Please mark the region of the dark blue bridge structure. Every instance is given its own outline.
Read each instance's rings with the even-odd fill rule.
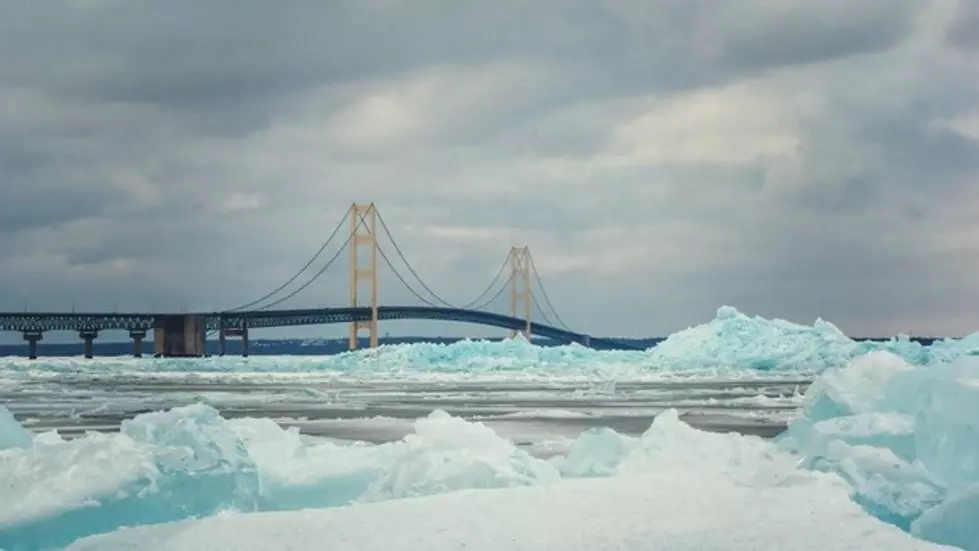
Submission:
[[[204,342],[214,333],[219,334],[220,354],[225,354],[225,336],[242,337],[244,355],[248,354],[249,329],[336,324],[352,324],[351,347],[356,343],[357,324],[371,324],[374,318],[372,308],[364,306],[283,309],[282,303],[307,289],[339,258],[341,252],[351,247],[351,269],[352,303],[357,304],[356,284],[366,271],[372,279],[374,301],[377,293],[377,258],[378,254],[405,288],[425,305],[377,306],[376,321],[397,320],[431,320],[468,323],[499,328],[544,338],[559,344],[575,343],[597,349],[635,349],[632,345],[571,330],[560,318],[550,302],[528,248],[512,248],[490,285],[474,300],[460,306],[449,303],[433,292],[418,275],[394,240],[386,224],[373,204],[362,206],[355,204],[305,266],[283,284],[258,299],[228,310],[192,313],[24,312],[0,313],[0,331],[20,331],[29,346],[29,358],[37,358],[37,346],[46,331],[77,331],[85,345],[85,357],[92,357],[94,341],[102,331],[127,330],[134,344],[133,352],[136,357],[142,356],[142,344],[148,333],[153,332],[157,355],[203,356]],[[347,221],[351,223],[349,236],[332,257],[304,283],[289,293],[285,290],[313,266]],[[376,238],[378,229],[383,229],[398,256],[428,295],[420,292],[396,269]],[[510,314],[517,311],[516,301],[522,296],[525,318],[491,312],[487,307],[507,289],[511,291]],[[369,243],[374,258],[369,269],[361,269],[357,264],[357,243]],[[531,288],[535,281],[550,312],[544,309]],[[508,265],[511,269],[510,278],[492,295]],[[536,306],[544,323],[531,321],[531,305]],[[376,342],[376,326],[372,327],[372,342]],[[367,234],[357,232],[366,227]]]
[[[124,313],[0,313],[0,331],[20,331],[31,345],[30,356],[36,358],[36,345],[45,331],[77,331],[86,344],[86,356],[91,358],[91,342],[103,331],[119,330],[128,331],[135,344],[135,356],[142,356],[141,343],[147,333],[162,326],[167,317],[199,317],[204,320],[205,328],[210,332],[232,329],[246,335],[248,329],[339,324],[370,321],[372,310],[368,307],[338,307],[332,308],[246,311],[180,314]],[[378,320],[433,320],[468,323],[517,331],[525,329],[527,322],[523,319],[485,311],[457,308],[422,306],[378,306]],[[597,349],[630,349],[635,347],[611,339],[596,337],[532,321],[530,325],[532,334],[563,344],[577,344]]]

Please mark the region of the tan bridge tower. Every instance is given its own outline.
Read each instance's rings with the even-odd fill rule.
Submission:
[[[523,331],[514,330],[510,336],[514,337],[521,332],[529,342],[531,335],[531,314],[532,292],[530,274],[531,259],[529,247],[525,246],[521,248],[512,247],[509,259],[511,269],[510,286],[510,317],[520,317],[521,313],[526,321],[526,325]]]
[[[369,320],[351,322],[348,349],[352,351],[358,349],[358,336],[361,329],[369,329],[370,348],[376,348],[378,344],[378,284],[377,261],[378,250],[376,237],[377,219],[377,210],[375,204],[363,205],[354,203],[348,214],[350,221],[350,298],[352,307],[363,307],[359,293],[361,281],[366,280],[370,281],[369,302],[371,316]],[[365,248],[369,248],[369,259],[366,267],[362,267],[360,251]]]

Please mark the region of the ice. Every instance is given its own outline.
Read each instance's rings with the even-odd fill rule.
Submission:
[[[289,510],[310,507],[338,507],[357,501],[374,501],[434,494],[472,488],[489,488],[544,484],[562,478],[557,468],[528,454],[480,423],[470,423],[439,411],[415,422],[414,432],[402,441],[381,445],[340,445],[330,442],[304,442],[296,429],[284,430],[269,419],[224,419],[210,406],[199,404],[141,415],[123,424],[120,434],[93,434],[69,442],[47,435],[39,436],[30,448],[0,453],[0,487],[7,489],[0,506],[0,550],[19,542],[29,549],[65,544],[81,536],[127,526],[213,515],[225,511]]]
[[[105,358],[44,358],[34,362],[17,358],[0,359],[0,374],[45,373],[76,377],[83,373],[206,376],[266,375],[277,379],[289,373],[297,377],[322,377],[448,380],[475,378],[512,381],[556,377],[577,377],[609,383],[625,378],[662,376],[749,377],[753,374],[815,374],[831,367],[841,367],[855,358],[876,351],[889,351],[916,366],[951,361],[961,356],[979,352],[979,334],[960,340],[946,339],[927,347],[902,336],[883,342],[856,342],[829,323],[818,319],[811,325],[752,317],[729,306],[719,308],[714,319],[671,335],[663,342],[647,351],[597,351],[578,345],[540,347],[520,338],[497,341],[465,340],[449,344],[411,344],[382,346],[375,350],[362,350],[330,356],[253,356],[249,358],[217,357],[202,359],[168,358],[149,359]]]
[[[734,365],[760,370],[810,368],[815,366],[838,365],[852,354],[855,343],[831,324],[818,320],[813,326],[809,327],[781,320],[769,320],[759,317],[751,318],[732,307],[725,306],[718,309],[715,320],[673,334],[651,351],[653,357],[667,364]]]
[[[698,522],[685,521],[695,544],[717,549],[723,539],[711,544],[729,517],[706,515],[721,502],[740,511],[753,510],[755,525],[768,517],[778,525],[794,514],[807,519],[814,511],[856,526],[842,547],[831,541],[833,549],[899,545],[906,541],[859,514],[858,505],[845,501],[850,487],[834,475],[798,469],[798,458],[759,438],[700,432],[681,421],[675,409],[659,415],[640,439],[624,437],[606,429],[588,431],[573,443],[567,456],[547,461],[536,459],[481,424],[468,422],[437,411],[416,422],[413,434],[398,442],[380,445],[349,445],[303,440],[295,429],[283,430],[268,419],[222,419],[213,408],[201,404],[138,416],[115,435],[94,434],[68,442],[51,435],[37,436],[31,448],[0,452],[0,486],[11,490],[0,508],[0,548],[29,550],[65,545],[81,537],[110,532],[118,528],[210,517],[219,524],[229,512],[250,513],[317,508],[367,511],[349,504],[408,500],[424,511],[425,497],[462,492],[466,500],[497,499],[484,508],[482,519],[492,509],[493,521],[485,526],[499,527],[508,515],[491,508],[525,504],[522,495],[486,499],[472,489],[494,490],[536,487],[546,492],[536,499],[569,528],[585,511],[560,505],[578,500],[601,512],[616,508],[614,499],[638,500],[636,507],[647,508],[652,498],[660,509],[673,502],[688,515],[707,506]],[[767,526],[743,534],[743,543],[757,548],[768,542],[799,542],[799,526],[776,538]],[[139,548],[195,548],[204,541],[159,539],[169,528],[141,535]],[[74,548],[92,549],[126,543],[130,529],[106,540],[93,539]],[[678,536],[670,530],[649,532],[634,520],[622,530],[653,539]],[[251,548],[285,547],[271,544],[275,530],[250,535]],[[956,508],[919,529],[925,534],[963,512]],[[349,533],[338,548],[360,549],[362,535]],[[604,486],[568,486],[579,478],[604,479]],[[225,539],[208,545],[241,545],[232,534],[224,534]],[[602,539],[624,537],[611,526],[603,528]],[[183,527],[182,534],[208,529],[208,523]],[[316,522],[330,524],[330,513],[317,513]],[[248,527],[268,517],[246,515]],[[658,521],[651,526],[663,526],[655,507],[647,512]],[[298,517],[273,517],[285,524]],[[780,507],[799,507],[798,512],[782,511]],[[917,482],[913,470],[906,481]],[[682,548],[683,538],[671,542]],[[693,503],[712,502],[692,509]]]
[[[93,434],[68,442],[50,434],[38,436],[30,449],[10,450],[0,455],[0,483],[12,497],[0,504],[0,548],[37,549],[65,544],[82,536],[106,532],[122,527],[217,515],[227,511],[248,512],[340,507],[353,503],[403,499],[465,490],[553,485],[577,477],[611,477],[684,471],[688,477],[703,478],[708,473],[723,478],[728,469],[737,468],[747,480],[770,485],[773,462],[762,451],[774,449],[758,439],[744,440],[735,435],[709,435],[682,424],[674,410],[659,417],[641,439],[627,438],[607,429],[586,432],[571,447],[568,457],[545,461],[533,457],[482,424],[464,421],[439,411],[416,421],[413,433],[401,441],[380,445],[340,445],[330,442],[303,440],[295,429],[284,430],[269,419],[223,419],[209,406],[201,404],[141,415],[126,424],[118,435]],[[764,462],[762,466],[752,465],[749,456]],[[758,469],[769,474],[757,479]]]
[[[555,457],[552,461],[559,469],[564,476],[573,477],[598,477],[609,476],[614,473],[621,462],[631,451],[636,443],[637,439],[621,435],[608,428],[597,428],[585,431],[572,445],[566,456]]]
[[[313,375],[355,378],[384,376],[388,378],[431,379],[480,376],[495,379],[567,375],[612,377],[614,373],[642,373],[649,369],[643,362],[645,351],[597,351],[578,345],[542,347],[518,338],[499,341],[465,340],[449,344],[435,344],[425,343],[381,346],[374,350],[361,350],[329,356],[253,356],[246,359],[232,357],[135,359],[129,358],[44,358],[34,362],[19,358],[0,359],[0,373],[44,372],[65,375],[75,375],[84,372],[152,374],[158,373],[232,375],[245,373],[276,376],[289,373],[304,377]]]
[[[856,359],[844,369],[834,369],[830,370],[814,381],[806,395],[805,409],[808,419],[815,421],[834,418],[866,412],[876,412],[885,410],[887,385],[896,375],[913,371],[913,367],[895,355],[884,352],[875,352]]]
[[[761,491],[737,485],[648,475],[621,479],[573,481],[549,488],[528,488],[451,494],[331,510],[233,516],[125,531],[83,540],[69,547],[67,551],[204,551],[267,549],[359,551],[455,550],[482,551],[607,550],[636,551],[665,548],[672,551],[805,550],[863,551],[871,549],[894,551],[952,551],[946,547],[924,543],[862,514],[841,492],[815,492],[812,486],[773,488]]]
[[[957,546],[967,550],[976,548],[979,537],[979,486],[974,486],[961,492],[944,503],[927,511],[916,520],[912,526],[912,533],[927,540],[944,542],[944,544]]]
[[[911,535],[871,517],[848,498],[846,487],[834,476],[797,469],[792,458],[762,440],[700,432],[680,422],[675,411],[658,418],[642,438],[607,455],[605,478],[552,480],[545,484],[489,490],[469,490],[323,510],[233,515],[128,530],[87,538],[68,547],[70,551],[152,550],[333,549],[340,551],[454,550],[645,549],[698,550],[859,550],[874,549],[930,551],[948,548],[914,539]],[[459,440],[489,441],[479,428],[465,428]],[[611,433],[593,433],[591,437],[612,442]],[[504,453],[502,443],[487,446]],[[442,415],[432,421],[448,421]]]
[[[491,429],[480,423],[472,423],[452,417],[440,410],[415,424],[415,434],[407,436],[395,462],[374,482],[362,498],[371,501],[404,497],[415,497],[468,488],[497,488],[543,484],[558,480],[561,474],[549,463],[535,458],[495,434]]]
[[[30,435],[14,417],[12,413],[4,406],[0,406],[0,451],[7,449],[18,448],[28,448],[32,443],[32,439]]]
[[[916,367],[885,351],[859,357],[846,368],[829,370],[808,389],[803,413],[778,440],[781,447],[800,455],[809,468],[840,474],[849,484],[855,500],[877,517],[936,542],[959,545],[968,550],[979,550],[979,530],[974,521],[979,513],[976,496],[979,491],[979,358],[963,355],[949,362]]]
[[[396,445],[377,446],[354,444],[343,445],[324,440],[304,441],[296,428],[285,430],[269,419],[235,419],[227,422],[244,443],[248,454],[257,466],[261,489],[258,495],[257,510],[284,510],[301,508],[342,506],[357,500],[376,479],[394,462],[398,450]]]
[[[501,419],[492,419],[493,428],[436,411],[411,422],[411,433],[402,440],[378,445],[304,438],[297,429],[284,430],[270,419],[225,419],[211,406],[200,403],[135,416],[116,434],[90,434],[69,441],[50,431],[33,437],[0,406],[0,549],[29,551],[62,547],[84,536],[108,534],[77,543],[76,549],[119,548],[153,549],[330,547],[339,549],[458,548],[464,540],[468,549],[605,548],[738,549],[937,549],[911,536],[979,551],[979,354],[979,335],[922,346],[903,337],[877,343],[855,342],[822,320],[808,326],[748,316],[726,306],[709,322],[677,333],[648,351],[600,352],[577,346],[541,348],[520,340],[395,346],[328,357],[272,357],[187,359],[5,360],[0,366],[4,380],[83,381],[121,377],[199,385],[246,378],[266,382],[293,380],[308,401],[341,402],[343,392],[321,389],[381,380],[392,386],[407,381],[505,381],[512,390],[529,381],[588,386],[574,401],[631,392],[626,381],[666,378],[728,380],[819,375],[804,396],[788,399],[804,408],[777,443],[735,434],[707,434],[685,424],[676,410],[666,410],[637,439],[598,427],[556,446],[560,454],[545,461],[507,440]],[[765,395],[750,395],[725,404],[778,405]],[[219,403],[210,393],[192,390],[208,402]],[[509,414],[513,423],[535,412]],[[587,413],[558,412],[569,420]]]
[[[73,441],[39,440],[29,449],[0,452],[0,487],[5,489],[4,499],[0,502],[0,548],[11,548],[15,542],[29,548],[62,545],[84,535],[108,531],[120,526],[158,522],[216,514],[223,510],[254,510],[259,487],[257,470],[241,443],[214,409],[200,405],[140,416],[123,424],[120,435],[95,434]]]
[[[777,319],[769,320],[759,316],[751,317],[730,306],[719,307],[714,320],[672,334],[663,342],[649,351],[648,359],[661,366],[679,370],[710,366],[737,366],[742,369],[807,373],[818,373],[828,368],[845,366],[853,359],[877,352],[888,352],[903,359],[905,363],[913,365],[927,365],[950,362],[960,357],[979,354],[979,333],[960,339],[944,339],[927,346],[910,340],[908,336],[901,335],[885,341],[856,341],[848,337],[831,323],[818,319],[810,326]]]

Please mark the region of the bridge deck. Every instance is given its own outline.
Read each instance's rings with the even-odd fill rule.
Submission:
[[[0,313],[0,330],[39,333],[58,330],[87,331],[121,330],[146,331],[157,327],[163,317],[175,314],[141,313],[36,313]],[[264,328],[345,323],[370,320],[369,307],[339,307],[333,308],[194,313],[182,314],[203,316],[208,330],[217,330],[222,327],[231,328]],[[436,320],[468,323],[522,331],[526,326],[526,320],[495,313],[469,309],[416,306],[380,306],[378,310],[378,320]],[[531,321],[531,334],[563,343],[578,343],[594,348],[610,349],[635,348],[609,339],[594,337]]]

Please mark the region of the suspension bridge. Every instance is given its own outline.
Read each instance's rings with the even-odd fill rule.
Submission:
[[[346,323],[349,327],[349,350],[358,349],[362,331],[368,331],[370,349],[378,346],[379,322],[391,320],[434,320],[475,324],[509,330],[512,337],[520,335],[527,339],[537,335],[563,344],[576,343],[598,349],[633,348],[627,344],[571,330],[561,319],[546,292],[529,247],[512,247],[490,283],[475,299],[455,305],[443,299],[428,286],[405,256],[374,203],[353,204],[321,246],[302,268],[270,292],[234,308],[213,312],[184,313],[54,312],[22,312],[0,313],[0,331],[20,331],[28,346],[27,357],[36,360],[38,345],[48,331],[77,331],[84,344],[84,357],[93,358],[93,343],[101,331],[126,330],[133,342],[133,356],[142,357],[144,340],[149,332],[153,332],[154,356],[204,356],[204,343],[217,334],[220,355],[225,355],[228,337],[242,340],[242,355],[249,355],[249,329]],[[306,292],[339,262],[344,251],[348,252],[349,303],[342,306],[314,308],[288,308],[283,305]],[[379,305],[379,262],[384,263],[398,281],[421,305]],[[508,313],[497,313],[490,309],[505,294],[509,299]],[[341,239],[343,227],[348,226],[346,237],[333,255],[323,260],[330,246]],[[407,275],[396,268],[392,256],[407,268]],[[385,236],[392,249],[382,247],[380,238]]]

